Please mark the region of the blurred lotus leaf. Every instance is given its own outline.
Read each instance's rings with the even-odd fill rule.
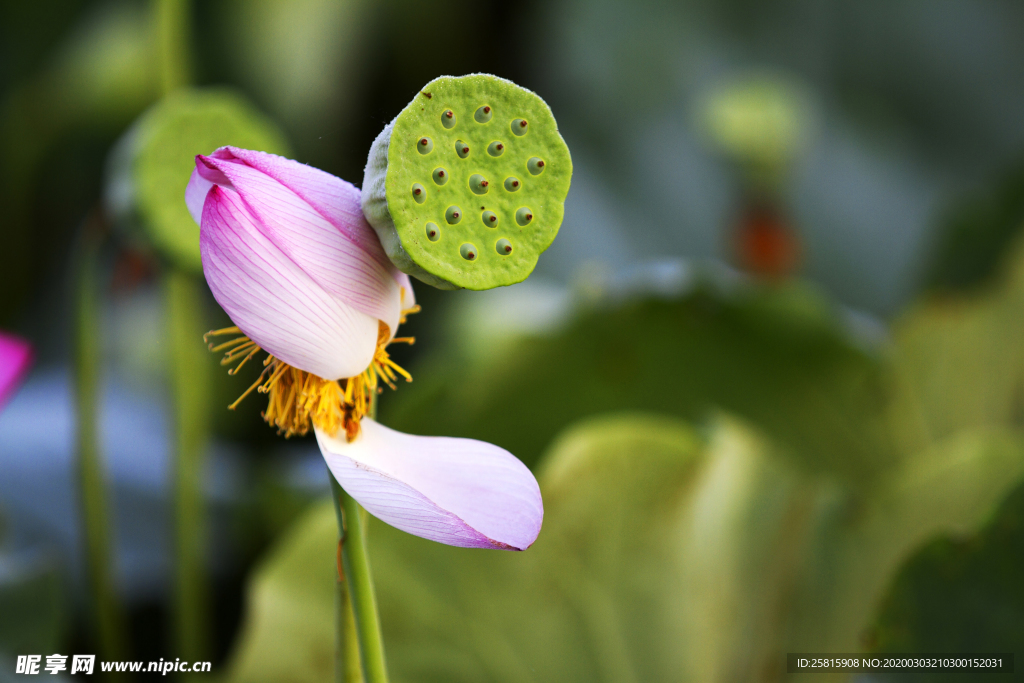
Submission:
[[[415,381],[380,403],[383,422],[407,433],[462,436],[498,443],[532,466],[557,433],[581,417],[616,410],[646,410],[699,420],[718,407],[756,424],[809,468],[837,473],[850,480],[865,480],[898,457],[889,436],[885,366],[878,356],[851,341],[835,309],[807,286],[740,288],[731,294],[703,285],[674,300],[646,299],[615,305],[596,305],[578,315],[562,331],[546,336],[527,336],[505,344],[485,362],[472,364],[450,353],[413,370]]]
[[[171,261],[194,272],[200,272],[199,229],[189,214],[184,201],[184,193],[198,154],[208,154],[219,147],[228,145],[288,155],[288,147],[283,134],[272,121],[260,113],[240,95],[227,90],[183,90],[171,94],[149,109],[123,138],[112,155],[106,193],[108,204],[117,216],[137,215],[154,246]]]
[[[975,536],[945,536],[932,541],[906,564],[887,595],[871,638],[876,652],[1013,652],[1024,642],[1024,584],[1021,580],[1021,569],[1024,565],[1024,486],[1018,486],[989,525]],[[945,678],[933,677],[937,680],[963,680],[963,674],[948,674]]]
[[[893,357],[897,378],[892,422],[905,449],[913,449],[966,428],[999,427],[1020,427],[1024,422],[1024,335],[1024,242],[1009,250],[1004,266],[985,289],[969,293],[932,296],[913,307],[896,321],[893,327]]]
[[[788,651],[855,651],[892,573],[915,547],[936,532],[975,529],[1024,471],[1024,443],[1016,436],[994,433],[965,434],[891,468],[868,489],[853,490],[834,477],[806,471],[744,425],[728,417],[715,418],[705,436],[680,420],[640,414],[621,414],[590,419],[560,436],[545,460],[539,476],[546,504],[545,529],[529,552],[513,554],[459,550],[429,543],[374,522],[370,528],[371,548],[390,664],[395,681],[695,681],[778,680]],[[250,616],[229,678],[233,681],[326,680],[331,674],[334,521],[330,504],[315,507],[259,569],[250,592]]]

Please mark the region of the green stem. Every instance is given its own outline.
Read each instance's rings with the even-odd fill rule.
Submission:
[[[336,585],[335,602],[335,683],[364,683],[359,641],[349,585],[343,569],[339,567]],[[344,543],[346,539],[345,521],[342,506],[343,491],[328,468],[329,476],[339,532],[339,543]]]
[[[90,590],[93,624],[100,656],[106,660],[123,660],[127,654],[123,613],[116,594],[112,571],[112,555],[107,484],[98,433],[101,358],[97,272],[101,239],[99,218],[87,222],[79,245],[75,289],[75,353],[74,358],[79,490],[81,500],[87,579]]]
[[[339,527],[344,539],[343,548],[344,570],[348,586],[346,592],[350,595],[362,666],[368,683],[387,683],[386,663],[375,592],[366,544],[365,514],[358,502],[346,493],[329,472],[336,513],[338,517]],[[369,413],[375,419],[377,411],[377,395],[372,395]],[[345,647],[351,650],[351,639],[345,639]],[[360,677],[344,680],[348,681],[362,681]]]
[[[175,540],[174,628],[176,655],[192,661],[206,659],[208,636],[208,595],[204,567],[206,520],[202,487],[208,429],[208,360],[205,346],[201,342],[204,329],[201,316],[202,299],[197,280],[179,270],[170,268],[164,279],[168,338],[170,345],[169,377],[173,399],[175,445],[176,451],[173,461]]]
[[[188,84],[191,79],[191,67],[189,57],[189,0],[155,0],[155,18],[160,70],[161,92],[165,95]]]
[[[365,515],[357,501],[342,490],[340,498],[346,524],[346,537],[343,549],[345,572],[350,588],[364,671],[368,683],[388,683],[384,650],[376,599],[366,544]]]

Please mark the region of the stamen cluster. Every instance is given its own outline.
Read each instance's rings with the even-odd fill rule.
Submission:
[[[338,380],[327,380],[292,366],[269,354],[263,362],[263,369],[256,380],[228,409],[234,410],[241,401],[254,391],[268,395],[268,408],[261,414],[265,421],[277,428],[279,434],[286,437],[306,435],[313,425],[333,436],[343,429],[349,442],[359,435],[360,420],[371,412],[374,397],[383,389],[378,385],[382,383],[393,389],[399,376],[411,381],[410,374],[391,360],[386,348],[391,343],[414,343],[414,337],[390,338],[388,326],[380,322],[376,351],[369,367],[357,376]],[[212,352],[226,351],[221,366],[235,365],[227,372],[234,376],[261,348],[236,326],[208,332],[203,338]],[[214,337],[236,335],[232,339],[216,345],[208,340]],[[418,312],[416,307],[402,313]]]

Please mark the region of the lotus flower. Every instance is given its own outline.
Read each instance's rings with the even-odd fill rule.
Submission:
[[[21,381],[30,364],[32,357],[31,347],[26,341],[11,335],[0,333],[0,408],[5,404]]]
[[[184,198],[200,229],[200,245],[204,274],[216,299],[237,327],[211,332],[209,336],[231,335],[231,339],[210,348],[225,351],[224,365],[233,365],[232,374],[262,350],[267,353],[259,379],[231,407],[254,390],[270,395],[265,418],[285,435],[305,434],[312,426],[327,464],[342,487],[372,514],[403,531],[451,545],[525,550],[537,538],[544,512],[537,482],[521,461],[499,447],[475,440],[412,436],[390,430],[366,416],[379,381],[393,387],[398,376],[410,377],[387,356],[388,344],[411,339],[394,337],[405,315],[417,310],[410,279],[392,265],[360,209],[360,191],[349,183],[317,169],[274,155],[224,146],[208,156],[199,155]]]

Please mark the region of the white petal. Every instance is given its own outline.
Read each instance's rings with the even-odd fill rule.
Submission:
[[[460,438],[413,436],[394,431],[365,417],[361,424],[361,434],[350,444],[342,432],[332,438],[316,428],[318,443],[331,471],[343,488],[372,514],[387,523],[409,533],[453,546],[525,550],[534,542],[541,528],[543,508],[539,487],[532,473],[513,455],[497,446],[484,442]]]

